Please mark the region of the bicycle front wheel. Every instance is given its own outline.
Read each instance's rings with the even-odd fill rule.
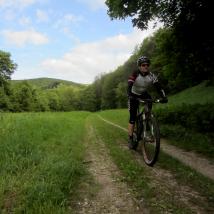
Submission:
[[[153,115],[151,115],[150,119],[145,120],[143,123],[143,129],[141,135],[142,140],[141,147],[141,152],[142,150],[144,160],[147,165],[152,166],[154,165],[158,158],[158,156],[160,149],[160,132],[159,127],[157,121]]]

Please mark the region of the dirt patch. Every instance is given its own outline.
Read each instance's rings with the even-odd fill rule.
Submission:
[[[135,198],[134,198],[126,184],[122,182],[118,179],[121,175],[117,167],[113,162],[110,157],[107,151],[108,151],[103,142],[96,136],[94,132],[93,127],[89,126],[88,131],[86,143],[87,149],[87,158],[85,162],[87,163],[89,171],[92,174],[96,184],[94,186],[97,190],[93,197],[88,196],[88,189],[82,190],[82,194],[85,195],[84,199],[76,203],[76,209],[75,213],[81,214],[90,213],[114,214],[121,213],[127,214],[134,213],[146,213],[140,205]]]
[[[10,192],[6,193],[6,196],[3,203],[2,209],[5,210],[6,210],[7,213],[11,213],[12,211],[13,205],[14,205],[17,194],[16,192]]]

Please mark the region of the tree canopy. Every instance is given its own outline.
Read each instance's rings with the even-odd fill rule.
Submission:
[[[181,20],[185,20],[188,22],[193,22],[197,20],[198,14],[202,13],[203,15],[202,20],[207,20],[209,17],[209,15],[212,15],[210,5],[211,7],[211,1],[203,0],[149,0],[151,1],[143,0],[106,0],[105,2],[108,7],[108,15],[113,19],[117,18],[121,19],[125,19],[127,17],[132,17],[132,21],[134,26],[136,26],[141,29],[144,29],[148,27],[148,22],[153,19],[157,17],[161,21],[167,26],[173,26]],[[204,13],[209,11],[211,14]]]
[[[17,67],[17,63],[16,65],[11,59],[11,57],[10,53],[6,52],[0,50],[0,86],[3,86],[4,82],[11,78],[9,77],[13,74]]]
[[[214,33],[210,24],[214,17],[211,1],[203,0],[153,0],[149,1],[143,0],[106,0],[106,4],[108,7],[108,15],[113,19],[124,19],[127,17],[132,17],[133,26],[136,26],[142,30],[147,28],[150,20],[157,18],[164,23],[165,27],[171,29],[171,35],[173,39],[173,43],[171,43],[171,50],[174,51],[174,61],[180,68],[183,64],[183,71],[181,71],[181,75],[185,74],[186,71],[191,71],[187,81],[192,80],[194,85],[204,79],[213,79],[214,61]]]

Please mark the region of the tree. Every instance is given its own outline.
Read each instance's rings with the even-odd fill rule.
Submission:
[[[11,91],[9,82],[7,81],[9,80],[12,73],[16,70],[17,66],[10,58],[10,53],[6,52],[0,50],[0,109],[4,110],[5,111],[9,110],[11,107],[9,96],[11,95]]]
[[[12,99],[13,104],[13,108],[12,110],[16,112],[19,111],[39,111],[38,107],[37,109],[38,100],[36,91],[27,81],[23,81],[18,84],[14,86],[13,90]]]
[[[117,102],[117,108],[123,108],[127,107],[127,83],[125,82],[119,82],[119,83],[116,88],[115,90],[116,94]]]
[[[47,91],[47,96],[50,110],[55,111],[60,111],[61,109],[61,105],[60,98],[56,90],[54,89],[50,89],[48,90]]]
[[[55,89],[58,94],[58,97],[59,95],[61,101],[61,105],[62,111],[70,111],[75,110],[75,89],[71,86],[62,85],[60,86],[56,89]]]
[[[96,101],[96,111],[100,110],[101,108],[102,91],[103,87],[104,79],[105,78],[105,74],[100,74],[100,75],[95,77],[95,81],[93,83],[94,89],[95,87]]]
[[[214,62],[214,33],[210,24],[210,20],[213,20],[214,16],[212,4],[212,1],[202,0],[153,0],[149,1],[145,0],[106,0],[106,4],[108,7],[108,14],[113,19],[119,18],[120,19],[124,19],[127,17],[132,17],[133,26],[136,26],[141,29],[146,29],[150,20],[157,18],[164,23],[165,27],[170,27],[172,30],[172,34],[175,38],[174,43],[175,47],[179,53],[174,61],[183,64],[184,68],[179,72],[181,77],[186,71],[192,71],[188,75],[191,79],[192,84],[196,84],[205,79],[209,79],[213,78]],[[200,73],[203,72],[203,75]]]
[[[81,91],[80,96],[81,99],[80,100],[81,106],[83,110],[91,111],[93,112],[97,110],[96,107],[96,92],[95,85],[92,84],[92,85],[87,86],[86,88]]]
[[[0,87],[0,113],[1,111],[1,110],[6,111],[10,110],[11,106],[10,99],[9,101],[9,96],[6,95],[3,87]]]
[[[133,26],[136,26],[141,29],[146,29],[148,26],[148,22],[153,19],[157,17],[161,21],[167,26],[172,26],[176,24],[179,20],[186,19],[186,21],[191,22],[197,19],[197,14],[201,12],[209,12],[209,14],[204,14],[204,18],[208,19],[208,15],[212,15],[210,7],[212,3],[211,1],[203,0],[167,0],[169,1],[163,0],[150,0],[152,1],[144,0],[132,0],[134,1],[126,0],[106,0],[105,2],[108,7],[108,15],[113,19],[119,18],[120,19],[124,19],[127,17],[132,17]]]
[[[0,50],[0,86],[4,86],[6,84],[7,80],[9,80],[12,74],[13,74],[17,67],[17,63],[16,65],[10,58],[11,57],[10,53],[6,52]]]
[[[170,1],[162,0],[164,1],[157,0],[153,0],[149,1],[145,0],[132,0],[134,1],[126,0],[106,0],[106,2],[105,2],[109,9],[108,10],[108,14],[112,19],[117,18],[124,19],[127,17],[133,17],[132,20],[134,26],[136,26],[141,29],[146,29],[148,26],[148,22],[153,19],[157,17],[162,21],[168,25],[172,24],[172,23],[179,15],[181,11],[181,7],[180,7],[182,0],[168,0]]]
[[[36,92],[37,96],[36,97],[36,102],[35,109],[36,111],[40,111],[44,112],[45,111],[49,111],[50,109],[49,105],[49,101],[47,95],[45,91],[41,89],[37,89]]]

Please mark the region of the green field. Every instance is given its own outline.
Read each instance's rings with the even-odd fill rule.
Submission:
[[[2,213],[67,213],[70,200],[75,196],[75,192],[80,181],[87,173],[82,162],[85,150],[83,142],[84,138],[85,120],[89,113],[87,112],[73,112],[69,113],[23,113],[13,114],[9,113],[1,114],[0,121],[0,187],[0,205]]]

